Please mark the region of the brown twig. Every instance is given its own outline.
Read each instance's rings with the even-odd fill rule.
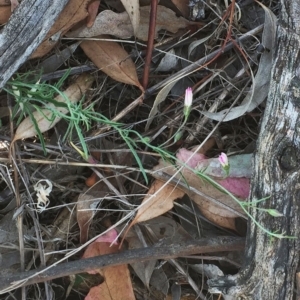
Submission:
[[[149,75],[151,62],[154,44],[155,30],[156,24],[157,10],[158,0],[151,0],[151,5],[150,18],[148,36],[147,49],[147,53],[145,61],[144,71],[143,76],[143,80],[142,84],[144,89],[146,89],[148,85]]]
[[[32,270],[32,271],[16,273],[4,276],[0,276],[0,294],[13,290],[19,287],[51,280],[62,277],[90,271],[98,270],[109,267],[132,263],[138,261],[146,261],[160,259],[168,259],[200,253],[204,254],[206,253],[230,251],[244,251],[245,239],[240,237],[229,237],[219,236],[221,237],[205,238],[197,240],[191,240],[176,244],[166,245],[129,250],[118,253],[103,255],[60,264],[60,265],[50,267],[39,270]]]

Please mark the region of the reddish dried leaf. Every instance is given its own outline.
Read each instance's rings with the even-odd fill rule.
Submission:
[[[35,52],[33,54],[30,58],[35,58],[44,56],[46,54],[55,46],[59,39],[59,37],[63,36],[69,29],[73,27],[73,25],[84,19],[88,16],[87,5],[90,0],[69,0],[68,4],[67,4],[62,12],[47,35],[45,39]]]
[[[109,76],[115,80],[127,84],[134,85],[138,87],[143,91],[143,89],[139,82],[137,75],[135,65],[132,60],[128,54],[119,44],[115,42],[105,41],[98,41],[86,40],[80,44],[85,53],[97,67]]]
[[[252,174],[252,160],[253,156],[250,154],[242,154],[230,156],[228,159],[230,167],[227,175],[221,164],[219,158],[209,158],[209,159],[202,155],[193,152],[183,148],[178,151],[177,156],[179,163],[184,163],[195,170],[204,172],[207,175],[222,179],[226,178],[226,176],[233,178],[250,178]]]
[[[180,148],[176,155],[177,159],[181,162],[183,162],[188,166],[194,169],[195,168],[196,168],[199,162],[206,159],[206,157],[204,154],[198,153],[194,153],[193,151],[189,151],[183,148]]]
[[[104,234],[95,241],[88,246],[85,251],[82,258],[86,258],[107,254],[114,253],[119,251],[117,245],[112,245],[110,248],[110,246],[113,241],[112,237],[117,236],[117,233],[115,229],[113,229]],[[99,269],[99,273],[103,272],[101,271],[103,270]],[[105,242],[108,241],[110,242]]]
[[[249,197],[250,191],[250,180],[251,179],[242,177],[242,178],[229,177],[222,180],[216,180],[216,181],[230,192],[238,197],[243,199],[247,199]]]
[[[95,21],[96,17],[98,13],[98,9],[100,4],[100,0],[97,0],[90,3],[89,4],[87,9],[88,11],[88,15],[86,25],[88,28],[92,27]]]
[[[110,230],[106,233],[105,234],[100,236],[95,242],[100,243],[106,243],[118,245],[117,240],[118,234],[116,230],[115,229],[111,229],[113,230]]]
[[[179,149],[176,155],[177,159],[182,162],[184,162],[190,167],[194,169],[200,161],[206,159],[205,153],[215,145],[215,139],[213,138],[209,138],[199,150],[197,145],[190,151],[184,148]],[[192,156],[191,160],[188,159]],[[196,152],[195,154],[193,153]]]

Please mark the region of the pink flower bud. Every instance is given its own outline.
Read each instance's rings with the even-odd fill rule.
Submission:
[[[191,111],[191,107],[193,98],[192,88],[188,87],[186,90],[185,94],[184,107],[184,111],[183,109],[184,115],[186,118],[187,119]]]
[[[227,167],[229,165],[228,158],[226,154],[222,152],[219,156],[219,158],[218,158],[220,163],[222,167]]]
[[[192,89],[191,87],[188,87],[185,92],[185,95],[184,106],[188,108],[191,107],[193,98],[193,94]]]

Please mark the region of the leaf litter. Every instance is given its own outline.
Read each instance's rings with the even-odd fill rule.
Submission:
[[[244,5],[234,16],[230,25],[229,8],[220,2],[214,7],[195,7],[191,0],[160,2],[157,8],[154,46],[148,88],[144,89],[141,83],[147,49],[144,43],[148,38],[151,7],[147,1],[100,1],[70,0],[45,39],[31,57],[0,93],[1,128],[1,137],[8,143],[12,141],[10,152],[3,148],[1,156],[6,168],[1,169],[0,210],[5,213],[0,229],[9,228],[7,218],[16,218],[7,210],[16,208],[16,217],[22,211],[6,178],[14,178],[16,197],[22,199],[26,208],[23,212],[26,248],[39,251],[24,251],[26,270],[53,265],[58,261],[84,262],[87,257],[118,253],[120,259],[141,248],[147,248],[154,257],[163,244],[171,249],[182,242],[207,237],[217,238],[223,236],[246,235],[241,229],[245,224],[252,172],[252,160],[259,123],[270,80],[276,25],[276,9],[266,0],[262,6],[255,3]],[[142,299],[171,299],[176,290],[172,288],[178,282],[185,284],[186,290],[178,291],[180,299],[185,299],[185,293],[192,295],[192,299],[204,299],[210,295],[206,285],[194,284],[222,274],[232,274],[240,264],[240,255],[230,250],[222,254],[211,251],[210,256],[193,262],[176,259],[142,261],[134,256],[130,268],[125,264],[104,268],[94,266],[95,282],[84,274],[85,269],[63,278],[52,285],[55,300],[61,292],[56,286],[62,286],[65,299],[72,299],[80,294],[80,299]],[[184,114],[184,95],[173,95],[172,90],[184,91],[190,85],[193,89],[193,101],[188,115]],[[11,13],[22,9],[22,4],[16,9],[0,1],[0,24],[8,23]],[[228,173],[223,169],[218,159],[220,152],[227,152],[230,167]],[[50,299],[48,286],[35,285],[43,299]],[[211,263],[215,259],[220,261],[230,254],[229,265]],[[2,243],[18,242],[15,228],[12,240],[7,235]],[[11,286],[0,286],[0,293],[17,290]],[[20,262],[14,255],[8,267]],[[2,198],[10,199],[10,206],[2,205]],[[27,289],[28,297],[35,297],[34,289]],[[55,87],[55,92],[42,88],[48,84]],[[193,66],[193,70],[181,73],[188,66]],[[9,104],[4,100],[7,95],[13,99]],[[257,15],[249,18],[249,12],[255,10]],[[261,54],[258,50],[261,45],[265,49]],[[84,288],[77,281],[88,283]],[[72,116],[73,122],[71,128],[68,123]],[[5,251],[0,250],[0,254],[8,257]],[[255,35],[246,34],[254,29]],[[46,85],[41,78],[47,77]],[[161,87],[154,93],[156,85]]]

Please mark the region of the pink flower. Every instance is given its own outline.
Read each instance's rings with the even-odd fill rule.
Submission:
[[[226,154],[222,152],[219,156],[219,161],[223,168],[228,167],[229,164],[227,155]]]
[[[192,88],[190,87],[188,87],[185,92],[184,109],[184,114],[186,118],[188,117],[191,110],[192,101],[193,99],[193,95]]]
[[[185,92],[185,97],[184,106],[189,107],[192,105],[193,96],[192,89],[191,87],[188,87]]]

